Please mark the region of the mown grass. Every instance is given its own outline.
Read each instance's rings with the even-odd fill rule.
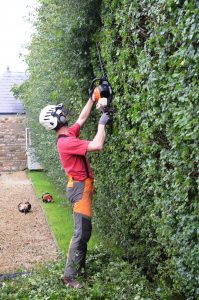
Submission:
[[[67,252],[69,245],[73,232],[73,221],[71,208],[68,201],[66,198],[65,190],[61,190],[57,189],[55,185],[49,179],[49,178],[45,172],[29,171],[28,175],[32,182],[38,199],[40,202],[43,208],[48,221],[48,223],[52,231],[57,242],[59,248],[62,254],[64,254]],[[90,241],[89,240],[88,248],[91,249],[99,242],[99,238],[94,227],[92,234]],[[54,202],[52,203],[44,203],[42,200],[42,193],[47,192],[53,196]]]
[[[61,252],[65,253],[69,245],[73,230],[73,221],[70,208],[67,202],[66,197],[64,191],[58,190],[52,182],[50,182],[45,172],[29,171],[28,175],[31,180],[38,199],[43,207],[49,225],[53,233],[58,245]],[[53,196],[54,202],[52,203],[44,203],[42,200],[42,194],[45,192],[49,192]]]

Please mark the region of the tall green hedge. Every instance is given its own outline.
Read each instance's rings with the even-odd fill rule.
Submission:
[[[105,239],[111,241],[120,251],[122,258],[128,260],[134,268],[138,268],[148,279],[157,291],[157,296],[163,299],[171,295],[191,300],[197,298],[198,245],[197,241],[198,185],[198,61],[198,14],[197,1],[169,0],[128,0],[80,1],[40,0],[41,5],[35,22],[36,30],[30,45],[30,53],[27,59],[30,74],[29,79],[20,89],[26,108],[29,123],[32,129],[34,145],[49,173],[60,186],[64,186],[64,176],[60,166],[56,152],[55,137],[53,133],[47,134],[38,123],[39,110],[48,103],[56,103],[63,102],[74,110],[77,116],[87,99],[87,90],[94,75],[98,75],[95,41],[100,41],[103,59],[115,94],[113,103],[116,111],[112,128],[108,133],[104,152],[90,156],[96,179],[96,192],[94,204],[94,216],[95,224]],[[93,110],[91,119],[83,130],[83,137],[92,139],[96,130],[99,113]],[[76,119],[72,116],[71,122]]]
[[[28,119],[28,125],[32,130],[32,141],[38,155],[41,159],[50,176],[57,182],[63,186],[65,181],[63,172],[60,165],[56,149],[56,143],[55,134],[49,134],[43,129],[39,123],[39,116],[40,110],[48,104],[55,104],[63,102],[65,106],[71,109],[71,122],[74,121],[81,109],[85,104],[88,98],[88,87],[93,76],[93,69],[90,58],[91,44],[91,40],[100,20],[99,12],[100,2],[96,0],[82,1],[40,0],[38,9],[33,13],[33,25],[35,29],[32,38],[30,45],[28,47],[30,53],[26,57],[26,61],[28,65],[28,70],[29,80],[18,89],[14,89],[16,95],[21,94],[25,106]],[[96,122],[91,126],[91,132],[96,130],[93,127]],[[38,15],[35,19],[34,15]]]
[[[95,165],[95,172],[97,176],[97,199],[95,203],[95,212],[98,225],[106,234],[107,238],[114,238],[118,246],[124,250],[124,255],[142,268],[149,278],[159,278],[162,286],[170,288],[192,299],[196,298],[197,275],[198,265],[197,261],[198,249],[197,237],[198,171],[198,139],[199,135],[198,118],[199,110],[198,99],[198,17],[195,1],[103,1],[102,18],[102,32],[103,54],[111,81],[114,87],[115,95],[114,104],[118,110],[115,117],[113,134],[109,137],[103,155]]]

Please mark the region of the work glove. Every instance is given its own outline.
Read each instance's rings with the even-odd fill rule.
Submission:
[[[107,112],[104,112],[101,116],[99,120],[99,124],[106,125],[107,124],[109,120],[109,116]]]

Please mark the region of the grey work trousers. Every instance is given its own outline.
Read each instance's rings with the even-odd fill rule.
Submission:
[[[71,204],[73,211],[74,227],[74,231],[72,239],[70,243],[64,276],[65,277],[75,278],[80,273],[82,269],[85,269],[85,264],[87,249],[87,244],[91,236],[92,226],[91,222],[92,210],[92,203],[93,189],[94,191],[93,184],[93,179],[87,178],[85,181],[81,182],[70,180],[67,186],[67,196]]]
[[[75,278],[78,274],[79,275],[82,269],[85,269],[85,264],[87,249],[87,242],[89,241],[91,234],[92,229],[91,218],[88,217],[79,213],[73,213],[74,223],[74,233],[71,241],[70,244],[66,266],[64,274],[64,278],[65,277]]]

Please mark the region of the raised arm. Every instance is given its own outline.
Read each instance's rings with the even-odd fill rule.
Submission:
[[[105,125],[103,125],[99,124],[98,126],[98,130],[96,135],[92,141],[88,144],[87,151],[98,151],[103,149],[103,147],[105,139],[106,134],[105,133]]]
[[[102,150],[103,148],[106,134],[105,131],[105,126],[107,123],[109,119],[109,117],[107,113],[103,113],[99,121],[97,134],[96,135],[92,141],[88,144],[87,151],[95,151]]]
[[[79,117],[76,122],[77,123],[81,126],[80,127],[85,123],[89,116],[93,105],[94,103],[94,101],[90,98],[87,102],[85,106],[79,116]]]

